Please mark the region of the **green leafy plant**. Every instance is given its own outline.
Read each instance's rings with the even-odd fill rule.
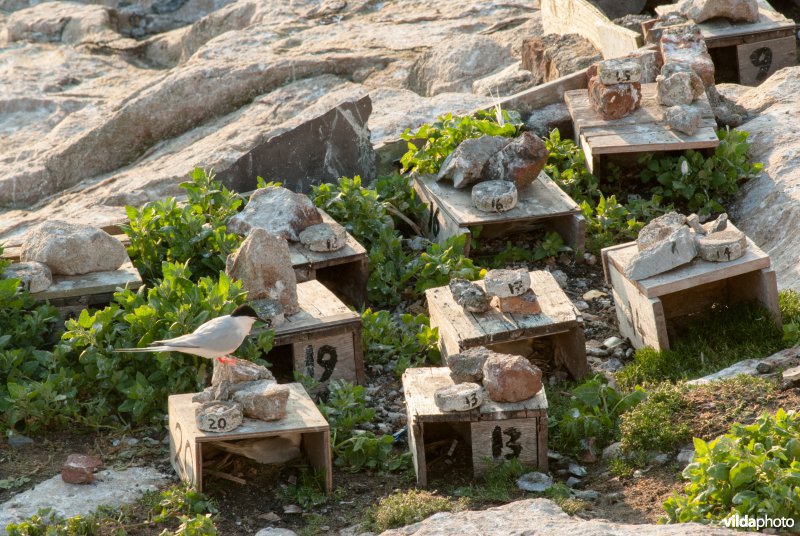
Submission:
[[[128,252],[133,262],[144,278],[153,283],[162,278],[162,262],[186,264],[195,278],[214,276],[225,268],[225,258],[239,246],[242,238],[227,232],[226,225],[229,218],[237,213],[243,202],[239,195],[228,190],[215,180],[213,173],[197,168],[190,175],[189,180],[179,185],[186,191],[187,197],[185,202],[170,198],[148,203],[140,209],[129,206],[125,208],[130,223],[120,226],[130,239]]]
[[[325,473],[322,471],[316,471],[306,466],[300,466],[296,483],[292,484],[284,484],[278,487],[277,495],[283,500],[289,502],[294,502],[304,509],[309,509],[326,503],[328,499],[325,489]]]
[[[646,392],[638,386],[626,394],[619,392],[607,384],[606,379],[598,375],[571,390],[571,396],[568,409],[555,424],[555,434],[558,442],[563,448],[574,452],[586,447],[586,443],[593,439],[595,448],[601,449],[610,442],[618,433],[620,416],[644,400]]]
[[[154,516],[153,520],[158,523],[180,516],[182,514],[202,514],[209,513],[213,514],[218,513],[219,509],[212,500],[192,487],[185,485],[176,485],[160,492],[158,504],[157,508],[160,508],[160,512]]]
[[[414,224],[418,224],[423,221],[427,209],[425,204],[417,195],[411,184],[411,178],[407,175],[397,173],[388,176],[378,177],[373,184],[378,198],[391,215],[397,227],[401,227],[409,224],[409,220]]]
[[[397,305],[403,298],[405,290],[411,283],[415,275],[413,257],[404,250],[401,234],[390,228],[383,228],[369,250],[369,276],[367,285],[368,299],[371,304],[382,307],[392,307]]]
[[[620,427],[622,448],[624,452],[648,451],[671,452],[684,443],[691,437],[691,431],[688,424],[681,418],[690,408],[683,396],[684,387],[674,385],[666,382],[648,390],[647,398],[620,416]]]
[[[447,285],[452,278],[460,278],[472,280],[477,279],[482,275],[481,268],[475,266],[471,259],[464,256],[467,235],[459,234],[448,239],[443,247],[436,243],[429,245],[426,251],[422,253],[416,261],[413,270],[416,276],[417,281],[415,286],[417,291],[421,293],[430,288]]]
[[[793,289],[784,290],[779,293],[779,304],[783,325],[783,341],[789,345],[794,345],[800,342],[800,295]]]
[[[795,411],[786,412],[782,409],[773,415],[764,414],[754,423],[749,425],[735,424],[729,433],[707,443],[699,438],[694,439],[695,453],[694,460],[683,470],[683,477],[688,481],[683,492],[674,494],[664,504],[666,520],[673,523],[694,521],[704,523],[719,521],[734,515],[757,517],[799,519],[800,514],[800,418]]]
[[[474,115],[468,116],[441,115],[433,124],[425,124],[413,133],[408,129],[400,136],[408,142],[408,152],[400,159],[404,172],[437,173],[444,160],[460,143],[469,138],[476,138],[484,135],[514,137],[519,133],[521,122],[519,115],[513,112],[501,111],[503,121],[499,122],[496,112],[480,111]]]
[[[338,467],[354,472],[364,470],[375,471],[379,473],[397,472],[409,468],[411,461],[411,454],[407,451],[397,453],[393,446],[393,437],[389,434],[378,436],[368,431],[359,431],[348,438],[338,443],[334,448],[335,462]]]
[[[438,347],[438,328],[430,328],[428,316],[420,314],[415,316],[410,314],[396,316],[387,311],[374,311],[367,309],[362,314],[364,357],[365,363],[391,364],[396,375],[400,377],[406,368],[420,366],[425,363],[435,364],[440,362],[440,353]]]
[[[555,257],[559,254],[565,252],[570,252],[573,250],[569,246],[565,245],[563,238],[556,232],[547,232],[542,242],[537,247],[533,255],[533,260],[541,260],[551,257]]]

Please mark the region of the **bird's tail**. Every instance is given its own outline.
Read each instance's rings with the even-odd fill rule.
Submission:
[[[122,353],[147,352],[164,352],[171,351],[170,348],[163,346],[153,346],[155,347],[137,348],[122,348],[114,349],[115,352]]]

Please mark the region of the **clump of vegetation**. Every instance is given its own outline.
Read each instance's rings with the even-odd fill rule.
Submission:
[[[398,491],[389,496],[382,499],[374,508],[370,515],[371,521],[377,530],[381,532],[390,529],[416,523],[438,512],[452,512],[466,509],[466,502],[459,500],[454,500],[447,497],[443,497],[427,491],[411,489],[406,491]]]
[[[129,206],[125,208],[130,223],[120,226],[130,239],[130,245],[127,250],[135,266],[148,282],[155,283],[163,277],[162,262],[186,264],[195,278],[214,276],[225,269],[226,257],[240,245],[242,238],[227,232],[226,225],[231,216],[235,215],[243,204],[242,197],[226,188],[219,182],[214,180],[214,173],[195,168],[188,180],[179,186],[186,191],[187,199],[183,203],[172,197],[148,203],[140,209]]]
[[[550,488],[545,491],[544,495],[549,499],[556,503],[563,511],[569,515],[573,515],[587,508],[587,503],[579,499],[575,499],[572,495],[572,490],[564,482],[555,482]]]
[[[675,337],[670,350],[657,351],[649,347],[637,350],[633,363],[625,367],[616,374],[616,379],[623,388],[630,389],[634,386],[646,383],[657,383],[665,380],[674,381],[695,378],[721,369],[741,360],[768,356],[784,347],[783,334],[775,324],[770,313],[759,304],[750,303],[728,306],[718,306],[708,313],[691,317],[692,321]]]
[[[615,439],[619,432],[620,416],[645,399],[647,393],[640,387],[635,387],[628,393],[622,393],[612,388],[602,376],[598,375],[571,389],[571,397],[552,419],[553,427],[550,435],[556,448],[568,452],[578,452],[588,448],[601,449]]]
[[[469,497],[480,502],[490,502],[494,503],[510,501],[514,495],[519,495],[520,491],[516,485],[516,480],[528,471],[517,458],[502,460],[498,462],[487,460],[488,466],[482,475],[478,484],[474,484],[467,488],[460,488],[454,491],[456,495]]]
[[[800,519],[800,500],[796,489],[800,484],[800,417],[793,411],[780,410],[774,415],[762,415],[755,423],[748,425],[734,424],[730,432],[707,443],[700,439],[694,438],[695,454],[694,461],[683,470],[683,477],[688,481],[683,492],[675,494],[664,503],[667,522],[708,522],[720,521],[733,515],[774,518]]]
[[[335,463],[338,467],[354,472],[366,469],[380,473],[402,471],[410,466],[410,452],[397,453],[393,446],[393,437],[389,434],[378,436],[369,431],[358,429],[361,425],[372,422],[375,416],[375,410],[367,406],[365,387],[334,380],[328,383],[329,395],[328,400],[318,405],[321,412],[330,425],[331,433],[331,443],[334,451]]]
[[[325,473],[322,471],[317,471],[307,466],[300,466],[299,473],[296,483],[282,484],[278,487],[277,494],[283,501],[295,503],[307,510],[326,503],[328,498],[325,488]]]
[[[365,363],[389,364],[399,378],[408,367],[417,367],[426,363],[438,364],[441,359],[438,347],[438,328],[430,328],[429,318],[422,314],[417,315],[405,314],[397,316],[385,311],[374,311],[368,309],[362,314],[364,357]]]
[[[473,115],[459,116],[448,114],[438,117],[434,123],[424,125],[412,133],[409,128],[400,136],[408,142],[408,152],[400,159],[404,172],[415,172],[428,174],[437,173],[443,161],[462,142],[467,139],[480,137],[484,135],[513,137],[519,134],[521,127],[521,120],[518,113],[505,111],[499,112],[480,111]],[[419,149],[412,141],[422,142]]]
[[[647,396],[644,400],[620,416],[620,426],[622,449],[626,452],[645,452],[649,451],[670,452],[676,449],[691,437],[691,431],[689,425],[683,417],[690,408],[683,394],[686,388],[665,382],[653,388],[648,389]]]
[[[780,291],[779,298],[779,302],[783,325],[783,342],[789,346],[797,345],[800,341],[800,295],[793,289]]]

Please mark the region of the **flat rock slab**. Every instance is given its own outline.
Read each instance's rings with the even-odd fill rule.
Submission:
[[[715,381],[733,378],[740,375],[757,376],[762,374],[758,371],[759,364],[766,364],[770,370],[792,368],[800,365],[800,348],[794,347],[778,352],[764,359],[749,359],[738,362],[713,374],[685,382],[690,385],[695,385],[706,384]]]
[[[51,271],[48,266],[40,262],[34,261],[14,263],[5,268],[3,278],[15,278],[20,280],[20,285],[25,289],[32,293],[36,293],[46,290],[53,282]]]
[[[667,239],[648,249],[637,253],[633,256],[625,270],[625,274],[631,281],[636,281],[669,271],[692,261],[697,253],[692,231],[688,227],[684,226],[670,235]]]
[[[196,421],[198,429],[209,432],[218,433],[233,431],[241,425],[243,421],[243,412],[241,404],[233,402],[223,401],[213,401],[204,403],[196,408]]]
[[[518,197],[518,193],[517,188],[513,182],[502,180],[492,180],[479,183],[472,188],[471,195],[473,203],[476,208],[484,212],[506,212],[513,209],[517,205]]]
[[[487,294],[502,298],[522,295],[531,288],[531,278],[529,272],[525,268],[516,270],[508,269],[494,269],[487,272],[484,278],[484,282]]]
[[[14,497],[0,505],[0,527],[5,528],[7,524],[21,521],[37,513],[38,509],[49,508],[57,514],[66,518],[89,514],[101,506],[109,506],[114,507],[135,502],[147,491],[153,491],[169,482],[167,477],[151,467],[134,467],[123,471],[105,470],[95,474],[95,483],[84,485],[67,484],[63,481],[61,475],[57,475]]]
[[[263,229],[271,235],[293,241],[299,241],[299,233],[311,226],[323,223],[321,215],[310,199],[306,196],[281,187],[268,187],[258,189],[253,193],[243,211],[231,217],[227,225],[228,232],[234,233],[244,236],[248,235],[252,229]]]
[[[705,260],[715,262],[726,262],[737,259],[743,256],[747,247],[747,242],[746,235],[742,232],[735,229],[729,229],[697,237],[696,242],[699,256]]]
[[[434,394],[434,400],[438,408],[444,411],[468,411],[480,406],[483,401],[482,387],[476,383],[460,383],[452,386],[437,389]]]
[[[538,534],[552,536],[609,536],[734,536],[742,533],[728,529],[695,523],[687,523],[671,525],[624,524],[611,522],[606,520],[585,520],[567,515],[561,508],[548,499],[528,499],[485,510],[454,513],[441,512],[419,523],[383,532],[380,536],[441,536],[457,534],[461,536],[502,536],[526,534]]]

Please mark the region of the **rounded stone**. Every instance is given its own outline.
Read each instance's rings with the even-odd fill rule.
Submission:
[[[195,412],[197,425],[200,430],[214,433],[229,432],[239,427],[243,421],[243,413],[241,404],[235,402],[223,401],[211,401],[203,404],[196,408]]]
[[[438,408],[444,411],[468,411],[480,406],[483,401],[482,387],[475,383],[461,383],[451,386],[437,389],[434,394],[434,400]]]
[[[729,229],[702,236],[698,236],[696,239],[699,255],[703,260],[714,262],[728,262],[739,258],[743,256],[747,247],[747,241],[746,236],[743,232],[733,229]]]
[[[529,271],[525,268],[516,270],[508,269],[499,269],[489,270],[484,277],[484,282],[487,294],[501,298],[523,295],[531,286],[531,281]]]
[[[25,289],[32,293],[36,293],[46,290],[52,283],[52,276],[51,271],[48,266],[40,262],[34,261],[14,263],[5,268],[3,275],[4,278],[11,278],[20,280],[20,285]]]
[[[337,251],[345,246],[347,238],[347,234],[345,228],[337,223],[321,223],[308,227],[299,233],[299,242],[312,251],[321,252]]]
[[[696,133],[700,126],[702,118],[702,113],[699,109],[692,106],[671,106],[664,111],[664,121],[670,128],[691,136]]]
[[[516,206],[518,198],[517,188],[513,182],[502,180],[495,180],[491,181],[486,181],[476,184],[472,189],[472,200],[475,207],[484,212],[505,212],[511,210]]]
[[[483,378],[483,366],[487,358],[495,352],[481,346],[477,346],[452,355],[447,357],[447,364],[450,369],[450,377],[456,384],[467,383],[480,383]]]
[[[534,396],[542,387],[542,371],[531,363],[525,358],[520,356],[501,354],[495,354],[486,359],[483,369],[483,384],[490,399],[495,401],[512,403],[526,400]]]

